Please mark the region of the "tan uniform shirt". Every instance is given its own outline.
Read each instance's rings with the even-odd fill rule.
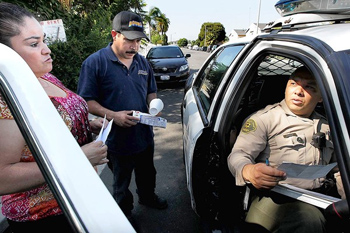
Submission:
[[[271,166],[277,167],[284,162],[288,162],[308,165],[323,164],[328,164],[333,154],[333,147],[329,137],[329,127],[325,118],[315,112],[310,118],[306,118],[300,117],[292,113],[287,106],[283,99],[281,102],[267,107],[251,115],[243,126],[231,153],[228,158],[229,169],[236,179],[236,184],[241,186],[246,184],[242,176],[242,169],[247,164],[254,164],[258,162],[264,162],[268,158]],[[301,188],[310,189],[318,188],[322,183],[323,179],[309,180],[292,179],[287,177],[286,183],[294,185]],[[313,135],[318,132],[322,132],[326,134],[326,147],[321,154],[319,150],[311,144]]]

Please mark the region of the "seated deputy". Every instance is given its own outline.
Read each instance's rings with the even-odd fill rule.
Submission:
[[[236,185],[241,186],[248,184],[252,185],[257,192],[252,197],[252,201],[245,220],[248,226],[256,226],[255,230],[274,232],[299,232],[316,233],[326,232],[326,221],[322,212],[316,207],[300,201],[284,198],[276,203],[273,193],[267,192],[279,183],[286,183],[309,190],[316,190],[323,186],[325,179],[306,180],[294,179],[286,177],[286,173],[276,168],[284,162],[311,165],[328,164],[335,161],[328,122],[323,116],[314,111],[317,104],[322,102],[321,94],[315,79],[306,67],[300,67],[294,71],[287,83],[285,91],[285,98],[280,102],[266,107],[251,115],[245,122],[228,158],[228,165],[231,172],[236,177]],[[320,132],[325,134],[326,142],[324,148],[316,148],[312,142],[313,135]],[[268,160],[269,164],[264,163]]]

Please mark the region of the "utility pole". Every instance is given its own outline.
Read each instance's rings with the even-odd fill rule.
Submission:
[[[205,41],[204,46],[206,46],[206,24],[205,27]]]
[[[258,35],[259,23],[260,15],[261,1],[262,0],[259,0],[258,16],[257,19],[256,31],[256,35]]]

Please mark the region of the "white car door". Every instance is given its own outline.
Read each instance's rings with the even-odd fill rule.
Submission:
[[[193,157],[197,140],[201,136],[203,129],[209,125],[213,110],[222,89],[224,83],[226,82],[231,65],[237,56],[242,50],[245,47],[246,43],[237,43],[223,46],[205,62],[204,66],[200,70],[194,80],[191,87],[185,94],[182,107],[183,129],[183,137],[184,159],[186,168],[187,182],[188,188],[191,196],[192,206],[195,210],[195,201],[193,196],[192,183],[192,169]]]
[[[106,232],[136,232],[133,228],[86,157],[55,108],[33,73],[23,59],[15,52],[7,46],[0,44],[0,93],[7,103],[16,121],[46,180],[54,194],[61,208],[69,220],[73,228],[78,232],[89,232],[93,233]]]

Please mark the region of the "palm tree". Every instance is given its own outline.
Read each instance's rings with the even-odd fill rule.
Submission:
[[[132,11],[138,14],[142,17],[144,18],[146,12],[142,9],[147,5],[143,0],[130,0],[130,9],[134,10]]]
[[[157,22],[157,29],[161,34],[162,36],[168,31],[170,23],[170,21],[167,17],[166,19],[166,15],[162,13],[159,17],[156,18]]]
[[[160,16],[162,14],[159,8],[155,7],[152,7],[147,15],[145,15],[144,20],[147,22],[149,30],[149,36],[151,39],[152,31],[156,30],[156,18]]]

